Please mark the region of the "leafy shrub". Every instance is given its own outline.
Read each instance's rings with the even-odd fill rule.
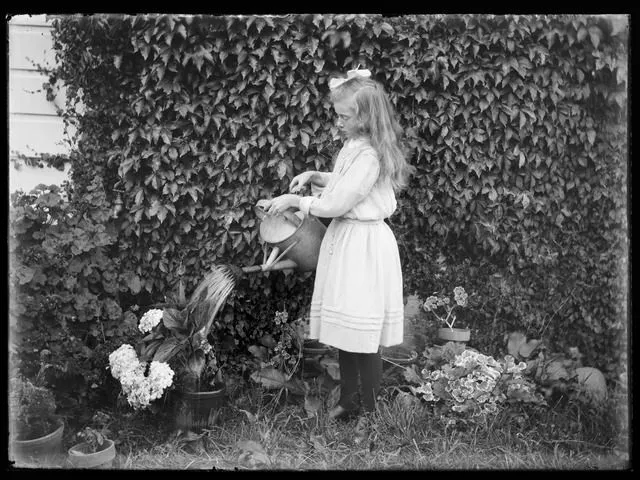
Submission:
[[[40,185],[27,194],[20,191],[13,194],[10,222],[10,282],[13,287],[10,302],[10,335],[13,358],[27,376],[36,375],[43,360],[56,367],[48,370],[48,382],[54,385],[61,407],[70,407],[86,401],[89,396],[105,393],[100,387],[104,384],[106,360],[112,342],[129,334],[135,327],[135,316],[123,314],[121,307],[120,284],[117,255],[113,248],[117,238],[114,226],[108,222],[110,206],[105,203],[101,179],[95,178],[91,184],[85,186],[86,194],[76,196],[69,185],[64,193],[60,187]],[[71,200],[64,201],[65,192]]]
[[[215,263],[259,264],[261,253],[252,207],[258,199],[285,192],[292,176],[306,169],[328,170],[337,147],[333,139],[337,132],[326,93],[328,76],[359,64],[384,83],[399,114],[417,172],[408,190],[399,197],[399,212],[390,219],[400,245],[406,292],[428,296],[445,285],[459,285],[483,298],[482,308],[470,321],[477,347],[490,353],[505,333],[520,326],[560,344],[575,345],[590,356],[589,363],[611,375],[621,368],[617,353],[624,338],[627,291],[623,276],[627,268],[626,171],[627,24],[624,17],[550,15],[538,16],[447,15],[387,17],[376,15],[337,15],[241,16],[104,15],[57,17],[52,34],[58,65],[50,71],[51,86],[60,81],[67,86],[66,124],[77,128],[76,148],[71,160],[74,193],[78,198],[101,190],[105,214],[120,199],[123,208],[114,226],[108,265],[99,254],[96,260],[108,272],[117,269],[117,287],[109,273],[98,281],[94,266],[83,266],[84,293],[65,315],[86,318],[88,349],[102,336],[98,312],[114,318],[117,308],[98,292],[117,295],[120,309],[156,303],[182,279],[190,292],[204,273]],[[230,347],[220,360],[232,362],[237,350],[273,331],[273,313],[285,309],[296,319],[307,309],[312,287],[312,274],[276,272],[243,279],[213,329]],[[81,347],[71,345],[55,354],[74,357]],[[38,337],[43,341],[61,330],[57,328]],[[63,303],[73,303],[64,287]],[[114,326],[104,332],[125,335]],[[94,253],[106,250],[106,245],[95,245]]]

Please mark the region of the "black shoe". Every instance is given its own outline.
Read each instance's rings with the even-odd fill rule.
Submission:
[[[361,416],[358,421],[354,430],[354,441],[357,445],[362,442],[368,438],[371,429],[370,420],[365,416]]]

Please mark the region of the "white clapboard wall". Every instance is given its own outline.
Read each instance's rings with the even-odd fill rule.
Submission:
[[[39,72],[37,65],[52,66],[56,63],[52,45],[51,22],[46,19],[46,15],[19,15],[10,18],[8,22],[9,84],[9,152],[13,158],[17,153],[29,156],[37,156],[44,153],[67,153],[70,147],[63,141],[65,137],[62,119],[56,113],[56,104],[64,106],[64,90],[52,101],[48,101],[42,85],[47,77]],[[51,168],[28,167],[22,164],[18,171],[10,161],[9,172],[10,193],[20,189],[27,192],[40,183],[48,184],[61,184],[68,174],[68,168],[64,172]]]

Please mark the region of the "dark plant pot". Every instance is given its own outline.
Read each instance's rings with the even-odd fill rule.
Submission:
[[[38,438],[27,440],[12,440],[12,456],[14,460],[22,462],[32,462],[42,460],[48,457],[52,457],[61,453],[61,448],[64,429],[64,421],[58,417],[57,421],[58,427],[52,432],[44,436]]]
[[[221,385],[214,389],[209,391],[190,392],[186,391],[181,392],[181,400],[178,414],[176,420],[178,428],[183,429],[197,431],[203,428],[207,428],[216,425],[221,408],[225,405],[227,397],[226,386]]]
[[[95,452],[88,452],[88,446],[85,442],[75,445],[68,450],[68,460],[75,468],[85,468],[89,469],[94,468],[111,468],[116,455],[116,451],[114,441],[105,438],[105,444],[102,450]]]
[[[443,328],[439,328],[437,334],[438,338],[445,341],[464,342],[469,341],[470,337],[470,329],[453,328],[445,327]]]
[[[307,357],[312,357],[318,355],[323,355],[329,352],[330,347],[314,339],[306,339],[303,344],[303,356]]]

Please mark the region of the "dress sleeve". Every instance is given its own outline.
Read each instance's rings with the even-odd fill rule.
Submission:
[[[303,197],[300,202],[300,209],[305,213],[325,218],[338,217],[344,215],[366,197],[378,179],[380,169],[378,157],[373,149],[368,148],[359,153],[349,168],[341,175],[333,189],[319,198],[311,196]]]

